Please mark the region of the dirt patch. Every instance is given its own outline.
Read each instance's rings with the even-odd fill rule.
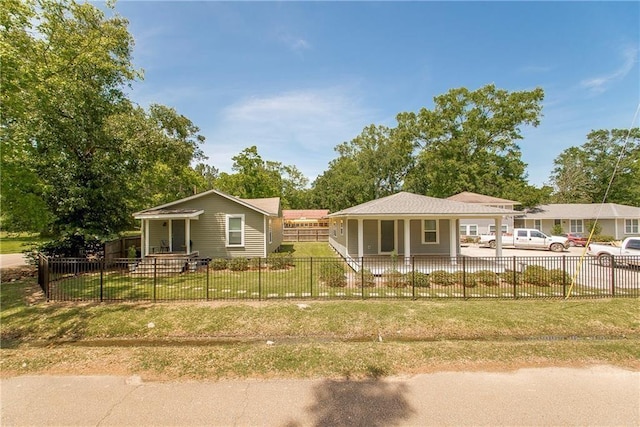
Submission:
[[[8,282],[13,282],[30,278],[37,277],[37,268],[34,266],[20,266],[18,267],[9,267],[0,269],[0,279],[3,283]]]

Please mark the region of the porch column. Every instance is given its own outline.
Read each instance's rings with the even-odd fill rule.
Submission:
[[[168,224],[168,237],[167,241],[169,242],[169,250],[168,248],[169,253],[172,253],[173,251],[172,232],[172,219],[169,219]]]
[[[191,253],[190,229],[190,219],[188,218],[186,219],[185,220],[185,235],[186,253],[189,254]]]
[[[495,221],[496,239],[496,257],[502,257],[502,230],[501,225],[502,219],[501,217],[497,217],[493,220]]]
[[[457,264],[457,250],[458,244],[457,223],[457,219],[449,219],[449,227],[450,237],[449,235],[450,243],[450,255],[452,264]]]
[[[363,256],[364,237],[363,236],[363,221],[362,217],[357,219],[358,223],[358,258],[362,258]]]
[[[411,219],[407,218],[403,220],[404,226],[404,254],[405,258],[410,258],[411,254],[411,249],[410,224],[410,220]]]
[[[142,222],[142,226],[144,237],[144,256],[145,256],[150,253],[149,252],[149,219],[143,219]]]

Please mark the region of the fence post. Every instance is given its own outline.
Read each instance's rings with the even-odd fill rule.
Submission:
[[[412,299],[414,300],[416,299],[415,290],[416,286],[415,285],[415,255],[411,257],[412,276]]]
[[[615,267],[616,263],[615,260],[615,256],[611,256],[611,262],[610,266],[611,270],[611,293],[612,297],[615,296]]]
[[[311,257],[309,258],[310,266],[310,283],[309,281],[310,287],[310,296],[313,297],[313,257]]]
[[[463,299],[466,299],[466,261],[465,257],[462,257],[463,276]]]
[[[516,256],[513,256],[513,293],[514,299],[517,299],[517,270],[516,272],[517,265],[517,261]]]
[[[563,297],[565,298],[567,297],[567,293],[566,286],[567,286],[566,279],[567,274],[566,267],[566,255],[563,255],[562,260],[562,267],[563,274],[562,278],[563,286]]]
[[[104,285],[103,287],[104,277],[105,263],[105,259],[103,258],[100,262],[100,302],[103,302],[103,291]]]
[[[365,289],[364,270],[364,257],[361,257],[360,259],[360,263],[361,269],[360,267],[361,279],[361,299],[364,300],[365,298],[364,287]]]
[[[262,261],[260,257],[258,259],[258,299],[261,300],[262,300],[262,290],[261,273]]]
[[[156,299],[156,292],[157,272],[157,257],[154,257],[154,265],[153,284],[153,300],[155,303]]]
[[[209,267],[210,261],[207,260],[206,263],[206,299],[208,302],[209,298]]]

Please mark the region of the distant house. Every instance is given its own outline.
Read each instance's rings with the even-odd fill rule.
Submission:
[[[523,216],[516,219],[515,223],[517,227],[535,228],[545,233],[551,233],[551,229],[556,225],[560,225],[565,233],[589,233],[588,224],[598,218],[598,223],[602,228],[601,234],[613,236],[617,239],[623,239],[628,236],[640,236],[640,208],[636,207],[612,203],[603,204],[550,204],[537,206],[536,208],[525,211]]]
[[[251,199],[241,199],[216,190],[212,190],[134,213],[135,218],[141,220],[142,238],[142,256],[164,253],[196,255],[202,257],[220,258],[243,257],[247,258],[264,257],[278,249],[281,244],[283,224],[279,198]]]
[[[390,196],[374,200],[330,214],[330,230],[329,241],[331,246],[346,259],[395,254],[405,257],[416,255],[440,255],[456,257],[460,254],[460,224],[462,220],[479,218],[494,221],[494,225],[501,223],[504,217],[516,214],[515,211],[479,204],[467,203],[430,197],[405,192],[401,192]],[[501,256],[501,247],[497,246],[496,255]]]
[[[471,192],[463,192],[446,198],[449,200],[482,205],[484,206],[495,207],[503,209],[514,210],[515,206],[520,205],[519,202],[480,194]],[[492,220],[484,218],[474,218],[472,219],[462,219],[460,222],[460,232],[461,236],[478,236],[482,234],[496,234],[496,226]],[[511,233],[514,227],[514,215],[504,217],[501,223],[501,230],[503,234],[507,233]]]
[[[328,218],[329,210],[282,210],[284,224],[283,241],[328,241],[329,220]]]

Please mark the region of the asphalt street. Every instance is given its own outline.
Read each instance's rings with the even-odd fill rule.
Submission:
[[[357,380],[233,380],[198,382],[145,382],[138,377],[97,376],[93,377],[29,376],[6,378],[1,381],[1,421],[3,426],[161,426],[393,426],[636,426],[640,425],[640,373],[607,366],[586,368],[552,368],[524,369],[512,372],[443,372],[400,378]]]

